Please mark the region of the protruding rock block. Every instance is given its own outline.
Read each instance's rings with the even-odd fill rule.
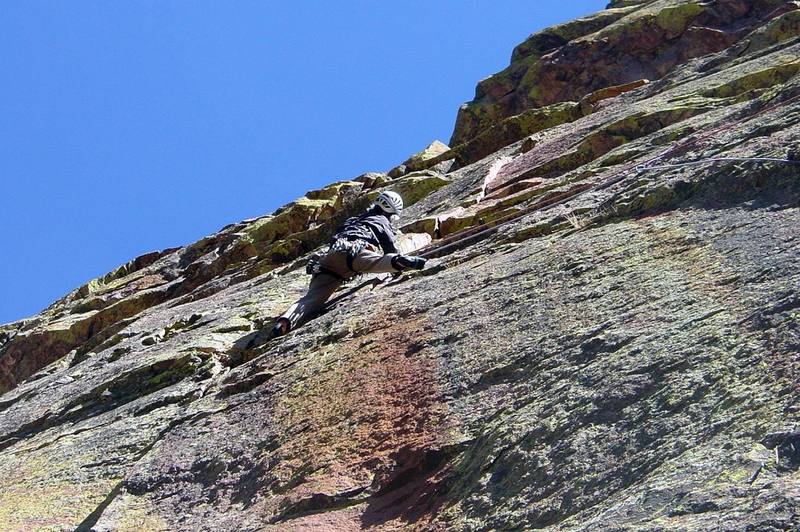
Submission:
[[[429,168],[435,164],[441,162],[437,158],[449,151],[450,148],[439,140],[436,140],[421,151],[413,155],[401,164],[389,171],[388,173],[389,177],[398,178],[410,172],[421,170]],[[436,159],[435,162],[430,162]]]
[[[279,209],[270,217],[266,217],[258,220],[247,227],[244,232],[253,244],[270,244],[279,239],[295,233],[299,233],[331,220],[344,209],[347,203],[353,201],[360,193],[364,186],[363,183],[350,181],[335,184],[316,191],[311,191],[305,196]]]
[[[432,239],[431,235],[426,233],[405,233],[398,236],[397,241],[397,249],[402,254],[412,254],[416,251],[426,246],[431,243]]]
[[[462,167],[481,159],[500,149],[525,137],[546,129],[574,121],[583,116],[580,105],[573,102],[563,102],[549,106],[529,110],[501,121],[497,124],[489,127],[470,140],[456,147],[452,151],[457,167]]]
[[[795,15],[786,15],[775,0],[727,1],[723,8],[716,9],[716,3],[687,0],[679,2],[612,2],[610,10],[541,32],[530,37],[516,49],[509,68],[478,83],[475,99],[460,108],[450,145],[458,146],[480,135],[483,131],[525,111],[567,101],[577,101],[598,90],[632,83],[639,79],[658,80],[678,65],[699,57],[723,50],[748,35],[747,28],[755,29],[763,25],[765,17],[787,17],[784,21],[753,39],[764,42],[779,39],[793,31]]]
[[[385,185],[391,181],[391,178],[388,174],[376,172],[368,172],[353,179],[353,181],[364,183],[364,189],[367,190]]]
[[[451,182],[438,173],[430,171],[422,171],[408,174],[400,178],[393,181],[387,186],[379,190],[372,191],[368,195],[369,199],[374,199],[381,192],[385,190],[391,190],[401,195],[404,201],[405,208],[412,205]]]

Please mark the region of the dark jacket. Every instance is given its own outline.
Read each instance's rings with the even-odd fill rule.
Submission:
[[[363,240],[367,242],[380,247],[385,254],[392,253],[397,253],[395,242],[395,233],[388,218],[378,209],[372,209],[359,216],[349,218],[337,230],[334,236],[334,239],[344,238],[348,240]]]

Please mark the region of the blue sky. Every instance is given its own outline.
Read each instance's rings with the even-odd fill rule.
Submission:
[[[605,8],[606,0],[410,1],[243,1],[223,2],[196,0],[59,1],[7,0],[0,18],[0,46],[4,58],[0,76],[0,223],[4,243],[0,255],[0,324],[32,315],[80,285],[148,251],[188,244],[235,221],[266,214],[310,190],[369,171],[386,171],[436,138],[448,142],[459,104],[472,98],[476,81],[507,66],[513,47],[536,30]]]

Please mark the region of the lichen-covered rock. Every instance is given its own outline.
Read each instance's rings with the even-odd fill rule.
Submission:
[[[725,49],[754,31],[761,32],[753,36],[757,42],[769,33],[774,38],[793,29],[792,23],[777,25],[773,31],[761,29],[765,23],[797,7],[785,0],[721,0],[717,2],[705,2],[698,0],[660,0],[651,2],[612,3],[611,10],[561,26],[545,30],[531,37],[517,48],[507,69],[481,82],[476,90],[475,99],[461,107],[450,143],[452,147],[462,144],[506,118],[528,110],[567,101],[577,101],[593,91],[642,79],[657,80],[677,66],[696,58]]]
[[[442,168],[441,164],[448,159],[442,159],[442,155],[449,151],[449,147],[440,141],[436,140],[423,150],[413,155],[401,164],[389,171],[388,176],[396,178],[411,172],[427,169],[439,164],[441,166],[434,169],[438,170],[447,171],[449,164]]]
[[[464,166],[481,159],[525,137],[555,126],[575,121],[583,115],[580,104],[573,102],[563,102],[553,105],[529,110],[501,121],[497,124],[489,127],[473,138],[453,150],[454,157],[459,166]]]
[[[796,37],[800,31],[800,9],[799,9],[795,9],[775,18],[767,24],[759,28],[747,37],[747,50],[752,53]],[[800,8],[800,5],[795,5]]]
[[[375,199],[383,190],[391,190],[400,194],[404,201],[404,205],[407,207],[412,205],[449,183],[450,181],[443,176],[433,171],[421,171],[407,174],[404,176],[391,182],[388,186],[377,190],[369,194],[370,199]]]
[[[391,181],[391,177],[387,174],[376,172],[368,172],[361,175],[353,180],[364,183],[365,188],[370,189],[378,187],[386,184]]]
[[[540,33],[514,54],[521,61],[541,62],[592,45],[597,65],[631,60],[620,43],[652,31],[651,70],[663,71],[648,84],[649,72],[631,72],[631,84],[604,87],[491,122],[490,130],[418,164],[425,166],[464,157],[446,176],[429,167],[396,177],[373,173],[315,191],[267,216],[234,224],[187,247],[145,255],[69,294],[35,317],[0,327],[0,528],[4,530],[717,530],[795,530],[800,528],[800,387],[800,167],[796,163],[800,131],[800,69],[796,2],[620,1],[601,15]],[[430,257],[426,269],[376,283],[345,286],[322,315],[285,336],[254,348],[249,343],[305,291],[304,254],[323,243],[338,220],[368,206],[376,194],[391,187],[406,197],[401,250]],[[706,39],[713,24],[735,19],[739,25],[718,52],[691,60],[675,59],[689,39]],[[746,160],[753,156],[785,159],[780,162]]]

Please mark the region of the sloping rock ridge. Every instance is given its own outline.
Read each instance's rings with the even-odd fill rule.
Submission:
[[[67,295],[37,316],[0,327],[0,525],[2,530],[791,530],[800,529],[800,152],[800,2],[772,0],[621,0],[598,14],[536,33],[515,49],[510,68],[479,83],[476,99],[461,109],[450,146],[437,141],[386,173],[370,173],[317,190],[267,216],[234,224],[191,245],[144,255]],[[338,223],[388,188],[401,192],[410,204],[403,216],[407,245],[430,257],[426,270],[359,290],[346,287],[324,314],[288,335],[248,350],[247,343],[305,290],[304,257],[324,244]]]

